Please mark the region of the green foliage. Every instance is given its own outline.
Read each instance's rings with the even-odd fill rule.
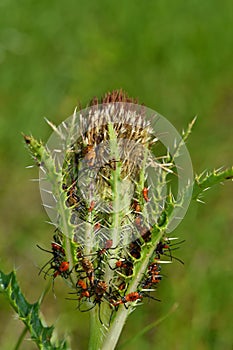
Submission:
[[[200,201],[203,196],[205,191],[206,191],[215,185],[223,182],[228,180],[232,180],[233,178],[233,167],[232,167],[221,171],[222,170],[214,170],[209,172],[205,171],[205,172],[201,174],[196,176],[194,184],[192,197],[197,200]]]
[[[0,292],[4,294],[8,298],[9,302],[18,315],[19,319],[23,321],[29,332],[32,340],[36,343],[39,349],[46,350],[68,350],[69,347],[66,341],[61,341],[56,344],[51,340],[53,333],[54,327],[52,326],[48,327],[44,325],[44,322],[39,314],[40,310],[40,301],[33,304],[28,303],[23,294],[17,282],[16,275],[14,271],[7,275],[0,271]]]

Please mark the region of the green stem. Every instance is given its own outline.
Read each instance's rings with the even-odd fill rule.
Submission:
[[[28,330],[26,326],[25,326],[20,336],[14,349],[14,350],[18,350],[19,349],[21,344],[22,344],[23,339],[24,339],[26,334]]]
[[[100,325],[99,318],[99,312],[98,308],[101,306],[97,306],[93,308],[90,313],[90,336],[88,349],[91,350],[100,350],[103,342],[104,334],[106,331],[102,325]]]

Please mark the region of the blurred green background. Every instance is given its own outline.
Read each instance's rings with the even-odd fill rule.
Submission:
[[[32,163],[23,143],[21,132],[46,140],[51,132],[44,120],[45,116],[57,125],[71,114],[80,101],[84,107],[93,96],[100,96],[110,90],[122,87],[132,96],[163,115],[181,132],[196,114],[198,119],[188,143],[194,169],[198,173],[205,169],[232,165],[233,123],[233,4],[232,0],[148,1],[71,1],[0,0],[0,158],[1,162],[0,183],[1,200],[0,205],[1,222],[0,227],[0,268],[9,273],[15,266],[22,288],[30,302],[34,302],[48,283],[38,273],[38,269],[49,257],[36,248],[36,243],[49,247],[53,229],[46,223],[47,217],[42,207],[37,183],[29,180],[38,177],[38,169],[24,169]],[[228,182],[223,186],[217,186],[205,195],[206,204],[192,203],[188,213],[175,234],[186,241],[175,254],[185,262],[184,267],[177,263],[163,270],[165,275],[158,292],[161,303],[147,301],[130,316],[119,345],[141,330],[151,322],[165,315],[177,301],[179,308],[157,327],[135,342],[126,346],[126,350],[172,349],[183,350],[233,350],[232,318],[233,292],[232,256],[233,246],[232,183]],[[55,284],[56,300],[50,290],[43,305],[43,311],[49,324],[55,322],[60,335],[71,331],[73,350],[86,350],[88,339],[88,314],[77,311],[75,302],[64,300],[67,295],[66,287],[58,278]],[[1,295],[0,300],[0,348],[4,350],[13,349],[22,326],[5,300]],[[36,348],[27,336],[21,349],[32,350]]]

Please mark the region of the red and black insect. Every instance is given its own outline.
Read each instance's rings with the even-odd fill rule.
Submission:
[[[160,267],[155,261],[148,266],[147,273],[147,277],[142,283],[142,288],[145,289],[153,288],[161,281],[162,277],[160,273],[161,268]]]
[[[59,266],[56,266],[53,276],[53,278],[57,278],[55,277],[60,276],[67,279],[70,274],[69,267],[69,262],[65,261],[62,261]]]
[[[141,255],[141,245],[142,245],[139,239],[138,239],[134,241],[129,244],[129,253],[132,257],[136,259],[140,259]]]
[[[100,268],[100,266],[104,258],[104,256],[107,256],[107,254],[110,254],[110,250],[112,249],[116,249],[117,248],[112,248],[113,241],[111,240],[113,239],[107,239],[104,244],[104,247],[98,250],[97,250],[96,254],[98,258],[98,268]]]
[[[94,226],[95,233],[96,232],[99,230],[100,230],[101,226],[101,225],[98,221]]]
[[[161,270],[161,268],[159,264],[155,262],[152,262],[148,267],[148,269],[147,270],[149,275],[155,274],[159,274]]]
[[[132,302],[136,302],[135,301],[143,299],[143,294],[140,292],[132,292],[120,298],[119,300],[115,301],[111,300],[110,302],[112,306],[117,307],[122,304],[127,308],[129,307],[125,304]]]
[[[171,245],[169,240],[163,240],[158,243],[155,250],[157,260],[158,259],[160,259],[161,255],[167,256],[170,257],[171,262],[173,259],[178,261],[182,264],[184,264],[184,262],[180,259],[172,255],[171,251],[176,249],[179,247],[174,247],[178,244],[180,244],[184,242],[184,241],[179,242],[172,244]],[[168,255],[167,253],[168,251]]]
[[[152,233],[150,229],[148,227],[144,226],[140,232],[142,237],[144,241],[145,242],[147,243],[151,241],[151,237]]]
[[[63,185],[63,189],[67,191],[67,205],[70,207],[75,207],[77,206],[79,202],[79,198],[76,193],[77,192],[76,181],[73,181],[72,185],[69,187],[67,187],[64,183]]]
[[[137,214],[135,217],[135,221],[134,222],[136,226],[138,229],[139,231],[143,223],[142,216],[141,214]]]
[[[95,270],[94,267],[93,263],[85,256],[83,254],[80,248],[79,250],[78,248],[77,253],[77,258],[79,259],[81,267],[81,271],[79,268],[79,264],[76,264],[75,267],[75,271],[78,272],[85,272],[88,279],[90,283],[90,285],[92,285],[94,284],[94,280],[95,276],[94,271]]]
[[[67,195],[66,205],[77,212],[78,212],[80,217],[85,216],[86,214],[87,208],[88,210],[86,203],[82,197],[78,192],[78,189],[76,184],[76,180],[74,180],[71,185],[71,186],[68,187],[66,184],[63,184],[63,189],[66,191]]]
[[[78,307],[81,312],[85,312],[89,311],[95,307],[97,304],[99,308],[99,320],[102,325],[103,323],[103,322],[101,318],[101,312],[100,307],[104,297],[107,301],[108,299],[108,294],[107,292],[108,286],[106,282],[102,280],[95,279],[93,285],[90,286],[88,290],[87,285],[86,287],[85,282],[79,284],[82,284],[82,293],[89,294],[88,298],[92,297],[94,298],[93,303],[93,304],[90,308],[86,309],[82,309],[81,306],[81,304],[79,304],[79,307]],[[86,289],[84,290],[83,288],[85,287]],[[83,296],[87,297],[87,295],[85,295]]]
[[[112,248],[113,242],[111,239],[110,240],[106,240],[104,244],[104,247],[98,250],[97,253],[98,257],[99,257],[109,252],[110,249],[114,249],[116,248]]]
[[[99,249],[94,253],[89,254],[89,256],[95,256],[97,261],[97,265],[95,269],[95,270],[99,270],[100,274],[101,272],[101,265],[103,261],[105,256],[108,256],[106,255],[111,253],[109,253],[111,249],[115,249],[116,248],[112,248],[113,242],[111,239],[104,241],[104,247]]]
[[[84,257],[80,249],[77,255],[78,259],[82,259],[81,260],[88,256],[97,256],[98,260],[98,268],[102,261],[104,256],[105,255],[110,252],[109,251],[110,249],[114,249],[116,248],[112,248],[113,242],[114,241],[110,240],[111,239],[105,241],[104,246],[105,247],[101,248],[94,253],[89,254],[85,256]]]
[[[127,284],[125,283],[127,282],[123,281],[116,287],[121,291],[124,291],[122,290],[126,289]]]
[[[122,274],[126,276],[131,276],[133,273],[133,262],[129,259],[122,259],[124,260],[119,260],[116,262],[116,266],[115,269],[119,269]]]
[[[136,213],[140,213],[141,212],[141,208],[139,202],[136,200],[134,200],[132,207],[135,211]]]
[[[107,291],[108,286],[106,282],[105,281],[96,279],[94,282],[94,287],[93,287],[95,298],[94,303],[96,304],[100,304],[102,301],[103,296],[104,296]]]
[[[142,191],[143,197],[146,202],[149,202],[150,200],[148,196],[148,191],[150,190],[146,187],[144,187]]]
[[[87,257],[83,257],[81,260],[81,265],[88,278],[91,285],[93,285],[94,281],[94,268],[93,264]]]
[[[90,203],[90,205],[88,209],[88,212],[92,212],[95,206],[95,202],[93,199]]]
[[[81,279],[77,281],[76,286],[80,294],[80,298],[79,298],[80,300],[85,297],[86,298],[90,298],[90,292],[87,283],[83,280]]]
[[[96,153],[94,145],[92,145],[88,144],[83,150],[84,159],[86,162],[88,167],[90,168],[94,167],[96,158]]]
[[[151,231],[149,227],[144,224],[142,215],[141,214],[137,214],[134,221],[135,225],[141,236],[146,243],[150,241],[151,239]]]
[[[66,259],[65,251],[61,244],[61,242],[57,235],[54,235],[54,242],[51,242],[51,246],[52,250],[50,251],[43,248],[38,245],[36,246],[40,249],[53,255],[51,259],[44,265],[42,267],[39,272],[40,275],[43,270],[45,279],[49,271],[53,269],[53,273],[52,275],[54,280],[57,276],[60,276],[67,279],[70,274],[69,267],[69,263]],[[44,270],[47,265],[50,265],[48,269],[45,272]]]

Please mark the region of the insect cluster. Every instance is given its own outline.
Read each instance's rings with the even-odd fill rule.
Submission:
[[[50,275],[54,281],[59,276],[66,280],[69,279],[69,283],[72,288],[71,292],[72,296],[67,298],[77,300],[78,304],[78,309],[83,312],[88,311],[97,306],[99,307],[99,320],[103,324],[101,313],[101,304],[104,302],[109,305],[109,310],[112,310],[108,324],[110,324],[113,313],[122,305],[127,308],[144,299],[147,298],[160,301],[153,296],[162,278],[161,269],[161,264],[170,262],[174,259],[184,263],[170,253],[182,242],[173,243],[168,238],[164,238],[157,244],[150,262],[135,291],[127,293],[128,284],[135,274],[135,266],[140,263],[142,251],[150,242],[151,232],[149,228],[145,233],[145,227],[140,227],[138,222],[137,226],[142,232],[141,238],[136,240],[125,247],[118,249],[118,247],[113,247],[113,240],[105,240],[103,247],[86,255],[84,252],[85,248],[73,242],[75,249],[75,265],[70,269],[70,264],[67,258],[64,246],[64,241],[61,232],[56,232],[51,243],[51,250],[47,250],[38,246],[42,250],[51,254],[52,258],[41,268],[40,273],[44,271],[44,277]],[[138,220],[139,211],[135,212],[135,221]]]
[[[99,306],[99,320],[103,324],[101,313],[101,304],[107,305],[109,312],[108,325],[115,313],[122,304],[127,308],[135,305],[143,299],[148,298],[158,300],[153,295],[162,278],[161,265],[165,262],[170,262],[174,259],[183,262],[172,256],[171,251],[177,247],[172,238],[162,236],[153,248],[153,230],[161,217],[156,211],[164,200],[163,193],[157,190],[157,199],[152,191],[147,180],[146,169],[148,164],[155,164],[154,172],[164,168],[165,158],[160,157],[161,167],[153,161],[148,150],[154,146],[157,140],[154,136],[150,124],[144,117],[144,108],[135,104],[135,100],[129,99],[127,95],[120,90],[105,95],[99,107],[97,98],[92,100],[88,113],[79,115],[80,136],[68,146],[62,169],[62,190],[65,195],[65,206],[69,211],[69,224],[73,231],[72,237],[66,238],[59,223],[49,250],[39,247],[52,255],[51,259],[43,266],[39,273],[44,272],[44,276],[50,275],[53,281],[59,276],[67,280],[72,289],[70,299],[77,299],[79,311],[87,311]],[[152,253],[143,273],[139,271],[138,266],[152,248]],[[166,174],[157,177],[157,187],[166,182]],[[130,285],[131,281],[136,276],[138,281],[133,290]],[[67,252],[67,238],[72,249]],[[149,213],[155,211],[154,219]],[[153,208],[151,202],[156,203]]]

